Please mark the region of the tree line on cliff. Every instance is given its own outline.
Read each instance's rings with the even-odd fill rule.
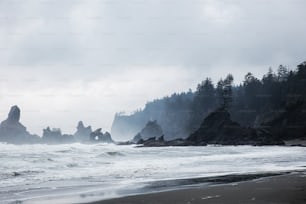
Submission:
[[[159,99],[147,103],[143,110],[139,110],[130,115],[126,115],[116,114],[111,131],[115,135],[124,135],[133,136],[137,131],[143,127],[148,120],[157,120],[162,127],[166,139],[173,139],[183,137],[187,137],[193,132],[198,129],[205,117],[210,113],[219,107],[223,106],[228,110],[233,120],[246,127],[255,127],[260,125],[269,117],[273,117],[283,112],[288,108],[297,104],[301,104],[296,111],[301,112],[305,112],[306,84],[306,61],[297,66],[295,70],[289,70],[287,66],[280,65],[275,73],[270,67],[266,74],[260,79],[256,78],[250,71],[246,74],[242,83],[238,85],[233,86],[234,77],[230,73],[224,78],[215,83],[209,78],[207,78],[198,84],[195,93],[190,90],[188,92],[178,93]],[[303,116],[299,119],[303,120]]]

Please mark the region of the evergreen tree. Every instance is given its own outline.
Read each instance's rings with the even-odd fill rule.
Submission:
[[[245,75],[245,79],[243,83],[244,93],[244,104],[246,108],[257,109],[258,106],[260,106],[261,100],[260,96],[261,88],[262,84],[261,83],[257,78],[253,76],[253,74],[249,72]]]
[[[218,97],[219,105],[223,108],[227,109],[229,108],[232,101],[233,92],[232,91],[233,76],[230,74],[228,74],[226,78],[223,80],[222,81],[222,77],[217,84],[216,92]]]
[[[217,98],[218,106],[222,106],[223,102],[223,89],[224,83],[222,78],[217,82],[216,93]]]
[[[223,105],[225,109],[229,109],[229,108],[231,104],[233,99],[232,96],[233,95],[232,88],[233,81],[234,79],[232,74],[228,74],[224,81],[223,88]]]
[[[195,100],[198,100],[200,106],[204,107],[204,109],[208,109],[213,107],[215,103],[215,99],[214,95],[215,91],[212,81],[210,78],[206,78],[205,80],[200,83],[202,84],[198,84],[196,93]]]
[[[281,65],[280,65],[277,71],[277,77],[279,82],[283,82],[284,81],[288,78],[289,72],[287,68],[285,66]]]

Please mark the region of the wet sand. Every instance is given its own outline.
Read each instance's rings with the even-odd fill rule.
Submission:
[[[176,190],[164,192],[139,195],[94,202],[91,204],[193,204],[212,203],[216,204],[221,203],[245,204],[252,203],[266,203],[271,204],[278,203],[285,204],[289,203],[298,204],[306,204],[306,173],[294,173],[290,174],[262,178],[249,181],[235,182],[210,186],[194,188],[183,190]]]

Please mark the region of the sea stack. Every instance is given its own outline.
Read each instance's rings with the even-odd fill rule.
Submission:
[[[77,126],[77,130],[75,134],[74,135],[75,140],[79,142],[88,142],[90,139],[90,134],[92,133],[92,129],[91,126],[85,127],[83,123],[83,121],[79,121],[78,125]]]
[[[102,132],[102,128],[99,128],[91,133],[90,134],[90,140],[91,142],[100,143],[112,143],[114,142],[112,138],[111,137],[110,133],[107,132],[103,134]]]
[[[27,143],[35,143],[39,141],[39,137],[37,136],[32,135],[27,131],[26,127],[19,122],[20,118],[21,112],[19,107],[15,105],[16,106],[12,106],[9,112],[7,119],[0,123],[0,141],[5,142],[18,144]]]
[[[149,139],[154,140],[158,139],[159,138],[163,138],[163,134],[164,135],[161,127],[157,122],[156,120],[152,121],[148,121],[148,122],[144,128],[132,139],[132,143],[142,143],[142,141],[145,141]]]

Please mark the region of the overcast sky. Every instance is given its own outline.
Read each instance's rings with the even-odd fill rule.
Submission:
[[[234,74],[236,85],[249,70],[260,78],[271,65],[275,70],[281,63],[293,69],[299,63],[306,60],[306,0],[300,0],[93,0],[0,0],[0,119],[4,120],[11,105],[18,104],[22,110],[21,120],[31,133],[42,134],[42,129],[48,125],[62,129],[64,133],[74,133],[78,120],[83,120],[86,125],[90,124],[95,128],[102,127],[103,131],[109,130],[115,113],[121,111],[130,112],[144,106],[147,101],[176,92],[187,91],[190,87],[194,90],[197,84],[206,77],[210,77],[215,81],[229,73]]]

